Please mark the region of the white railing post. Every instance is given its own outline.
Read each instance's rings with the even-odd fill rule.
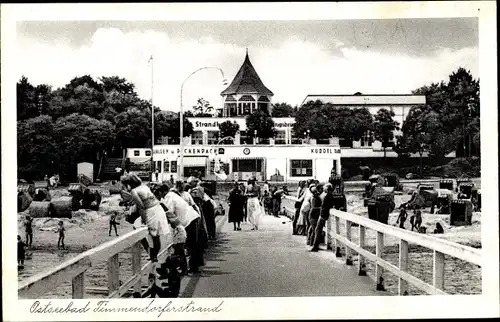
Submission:
[[[330,215],[326,223],[326,244],[327,250],[331,250],[332,248],[332,244],[331,227],[332,226],[331,219],[332,215],[331,217]]]
[[[444,290],[444,283],[445,265],[445,261],[444,254],[440,252],[436,251],[434,251],[433,262],[433,286],[441,290]]]
[[[376,282],[377,284],[376,289],[381,291],[385,291],[384,285],[383,272],[382,268],[381,266],[377,264],[376,267]],[[377,232],[376,243],[376,256],[377,258],[381,258],[382,256],[384,244],[384,236],[382,232]]]
[[[82,272],[74,277],[72,280],[72,298],[75,299],[83,299],[85,291],[84,286],[84,272]]]
[[[108,294],[110,294],[117,290],[120,286],[119,275],[119,252],[108,259]]]
[[[346,265],[353,265],[352,258],[351,256],[352,252],[349,245],[348,247],[347,243],[345,246],[346,261]],[[348,220],[346,220],[345,223],[346,235],[346,239],[349,241],[351,241],[351,222]]]
[[[402,239],[400,240],[399,249],[399,269],[404,272],[408,272],[408,242]],[[398,287],[398,294],[401,295],[408,295],[408,283],[407,281],[400,277],[399,276]]]
[[[142,246],[140,242],[138,242],[132,246],[131,254],[132,256],[132,271],[133,275],[141,275],[141,254]],[[142,288],[142,278],[139,278],[137,282],[134,284],[133,288],[134,292],[141,292]]]
[[[358,255],[358,275],[362,276],[366,276],[366,270],[365,259],[359,252]],[[360,248],[364,248],[365,244],[365,232],[366,230],[364,226],[360,225],[359,226],[359,246]]]
[[[340,236],[340,220],[338,217],[334,216],[335,218],[335,236]],[[340,246],[341,245],[340,241],[336,238],[335,239],[335,251],[336,257],[341,257]]]

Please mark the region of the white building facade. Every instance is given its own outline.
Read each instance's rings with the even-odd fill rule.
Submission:
[[[245,116],[259,110],[271,115],[273,93],[265,86],[252,65],[247,52],[244,62],[231,83],[221,94],[224,103],[222,109],[218,111],[219,117],[186,117],[193,125],[193,134],[183,139],[184,155],[182,169],[179,161],[180,145],[166,144],[168,140],[161,140],[162,144],[155,145],[152,155],[156,170],[159,172],[159,180],[166,180],[180,176],[187,177],[198,172],[205,180],[216,180],[215,174],[220,166],[228,176],[227,180],[246,180],[252,176],[261,181],[297,181],[313,178],[325,182],[334,168],[337,175],[341,175],[341,158],[369,158],[384,157],[384,153],[381,143],[374,140],[370,133],[360,140],[353,142],[351,146],[341,146],[339,138],[327,138],[319,140],[310,139],[307,133],[294,133],[293,128],[296,119],[291,117],[273,118],[278,135],[269,139],[258,139],[258,133],[247,133]],[[374,115],[381,109],[389,109],[395,113],[394,119],[402,125],[411,107],[425,104],[425,96],[411,95],[363,95],[358,93],[354,95],[307,95],[302,104],[312,101],[319,101],[332,104],[334,108],[340,107],[357,108],[365,107]],[[127,159],[137,170],[151,162],[151,148],[127,149]],[[227,120],[239,125],[239,132],[230,141],[219,136],[219,125]],[[388,148],[385,157],[395,157],[396,153]]]
[[[198,173],[206,180],[217,180],[215,173],[219,165],[228,176],[227,180],[245,181],[254,176],[259,181],[287,182],[304,180],[313,178],[326,182],[333,168],[339,176],[341,172],[341,151],[339,147],[304,146],[274,145],[193,145],[184,147],[183,167],[181,170],[179,161],[180,153],[180,145],[155,145],[153,152],[153,160],[155,164],[155,168],[159,170],[159,180],[168,180],[172,177],[176,178],[180,175],[185,178]],[[131,164],[137,164],[146,163],[151,160],[151,149],[127,149],[127,156]]]

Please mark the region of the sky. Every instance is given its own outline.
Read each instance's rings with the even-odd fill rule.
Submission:
[[[88,74],[94,77],[118,75],[134,83],[140,96],[150,100],[152,93],[154,104],[164,110],[179,111],[182,82],[193,72],[200,67],[217,67],[222,69],[229,85],[242,63],[247,49],[252,63],[264,83],[274,94],[273,101],[299,105],[308,94],[408,94],[420,86],[444,80],[460,66],[469,69],[474,77],[478,78],[478,18],[438,18],[432,19],[417,19],[266,21],[27,21],[16,23],[16,55],[19,79],[24,74],[33,85],[44,83],[56,88],[63,86],[75,77]],[[206,99],[216,108],[221,106],[222,100],[220,93],[224,88],[221,73],[215,69],[207,69],[197,73],[184,83],[183,98],[185,110],[191,108],[199,97]],[[153,73],[148,60],[153,55]]]

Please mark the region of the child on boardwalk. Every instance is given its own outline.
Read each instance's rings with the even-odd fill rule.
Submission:
[[[187,238],[187,234],[185,228],[181,224],[177,222],[173,222],[171,225],[173,229],[173,243],[172,247],[174,252],[174,255],[178,256],[180,262],[181,274],[183,275],[187,275],[188,271],[186,254],[185,253],[185,243]]]
[[[18,256],[17,254],[18,260],[18,268],[24,268],[25,252],[25,248],[26,244],[22,241],[21,236],[18,235],[17,238],[17,242]]]
[[[262,203],[264,207],[266,214],[270,215],[272,213],[273,201],[269,192],[269,191],[265,190],[264,193],[262,200]]]
[[[154,298],[158,297],[162,298],[163,296],[163,289],[157,285],[156,280],[156,275],[151,273],[148,277],[149,286],[147,290],[142,294],[142,298],[146,298],[149,297]]]
[[[64,247],[65,230],[64,226],[63,221],[59,221],[58,225],[59,225],[56,231],[56,233],[59,233],[59,237],[57,245],[59,249],[59,247],[65,248]]]

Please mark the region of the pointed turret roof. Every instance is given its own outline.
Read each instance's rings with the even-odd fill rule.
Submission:
[[[245,59],[242,65],[231,83],[225,90],[221,92],[221,95],[248,94],[252,94],[267,95],[272,96],[273,92],[268,89],[263,83],[257,73],[250,61],[247,50]]]

